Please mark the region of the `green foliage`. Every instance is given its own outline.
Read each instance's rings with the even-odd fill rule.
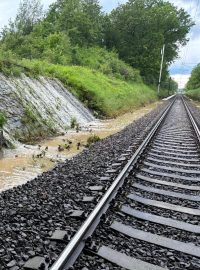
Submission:
[[[159,98],[162,98],[170,96],[174,94],[175,94],[175,93],[178,89],[178,85],[171,77],[167,77],[169,78],[165,78],[167,79],[161,83],[161,87],[159,95]]]
[[[111,12],[110,16],[107,17],[105,33],[105,43],[108,48],[112,48],[115,47],[119,53],[120,57],[132,66],[140,70],[142,75],[147,83],[155,83],[158,79],[160,63],[160,51],[164,43],[166,45],[163,78],[167,75],[167,68],[172,61],[178,56],[178,45],[185,45],[187,40],[186,36],[193,24],[190,17],[183,9],[179,9],[172,4],[163,0],[129,0],[128,2],[120,6]]]
[[[163,81],[165,81],[168,75],[167,69],[169,65],[177,56],[178,46],[186,44],[187,40],[186,36],[193,24],[190,17],[183,9],[179,9],[170,3],[163,0],[130,0],[117,8],[108,15],[104,14],[98,0],[58,0],[52,4],[44,16],[42,10],[40,0],[23,0],[20,6],[16,19],[3,29],[1,36],[0,47],[3,52],[10,52],[20,58],[43,60],[54,64],[69,65],[78,65],[85,66],[100,71],[105,74],[114,76],[120,79],[141,82],[140,73],[147,84],[156,84],[158,80],[158,76],[160,67],[160,50],[164,42],[166,46],[164,64]],[[8,74],[10,70],[5,67],[3,72]],[[17,75],[20,69],[16,69],[12,73]],[[123,59],[127,64],[122,61]]]
[[[124,80],[131,80],[136,82],[140,82],[142,81],[138,70],[134,69],[127,64],[121,60],[119,58],[117,53],[113,51],[110,52],[103,48],[97,47],[89,47],[91,48],[83,47],[78,47],[73,50],[73,60],[74,64],[82,66],[86,66],[92,69],[98,70],[107,75],[112,75],[116,77],[120,78]]]
[[[6,123],[7,121],[6,116],[4,112],[0,112],[0,128],[2,129]]]
[[[35,68],[39,71],[40,75],[55,77],[59,79],[63,82],[65,86],[69,88],[71,86],[72,93],[76,96],[91,109],[95,111],[101,115],[112,117],[116,115],[127,111],[134,107],[137,108],[140,106],[156,100],[156,92],[147,86],[142,83],[131,82],[109,77],[97,71],[92,70],[85,67],[75,66],[67,66],[55,65],[40,61],[34,61],[24,60],[19,63],[24,66],[30,70],[35,74]]]
[[[70,126],[73,130],[77,125],[77,119],[74,117],[72,117],[70,121]]]
[[[195,100],[200,101],[200,64],[198,64],[192,71],[191,75],[188,82],[186,86],[186,92],[185,94],[190,98]]]
[[[102,30],[103,14],[101,10],[101,6],[99,5],[98,0],[59,0],[52,4],[50,9],[46,17],[45,22],[52,25],[52,31],[64,32],[68,33],[71,40],[74,45],[79,44],[77,45],[81,45],[101,44],[103,36],[102,34]]]
[[[133,107],[138,107],[157,98],[154,90],[143,84],[142,77],[144,82],[155,87],[158,80],[158,75],[160,67],[160,49],[165,42],[166,48],[163,77],[165,92],[174,90],[175,84],[169,82],[167,67],[177,56],[178,46],[186,44],[187,40],[186,36],[193,24],[190,17],[186,12],[163,0],[130,0],[117,8],[109,14],[104,14],[98,0],[58,0],[50,6],[49,10],[43,15],[42,8],[40,0],[22,0],[16,19],[2,30],[0,42],[0,71],[7,75],[18,76],[22,71],[31,76],[44,75],[59,78],[67,87],[71,85],[71,91],[87,106],[98,114],[110,116],[127,111]],[[29,120],[34,122],[34,118],[28,110],[25,114]],[[167,86],[173,85],[172,89]]]
[[[22,115],[21,121],[24,125],[24,127],[20,129],[20,133],[19,131],[15,131],[13,135],[15,138],[21,142],[26,143],[33,143],[37,140],[40,140],[44,138],[49,137],[56,134],[57,132],[54,123],[51,118],[51,117],[44,119],[40,116],[39,112],[33,108],[31,104],[27,104],[25,107],[23,117]]]
[[[20,34],[25,35],[30,34],[33,30],[34,25],[42,18],[43,12],[43,8],[40,0],[23,0],[22,2],[21,0],[19,7],[18,12],[14,21],[10,20],[8,26],[4,27],[3,31],[2,32],[2,37],[4,38],[9,34]]]
[[[194,100],[200,101],[200,88],[196,88],[198,89],[191,90],[187,90],[185,94],[190,98]]]
[[[51,118],[50,117],[47,119],[43,119],[42,123],[43,121],[43,124],[49,129],[47,129],[50,133],[49,132],[49,136],[50,134],[53,135],[57,133],[57,129],[56,131],[55,125]]]
[[[87,140],[87,146],[89,146],[94,143],[100,141],[100,137],[95,134],[93,135],[91,135]]]
[[[38,120],[38,116],[37,114],[33,109],[31,105],[27,105],[25,108],[24,113],[24,115],[23,115],[21,120],[23,124],[33,124],[37,122]]]
[[[15,61],[16,61],[16,56],[10,51],[3,51],[0,47],[0,72],[1,72],[8,76],[13,75],[11,76],[16,76],[16,77],[20,75],[24,70],[24,68],[19,65],[17,65]]]
[[[189,90],[200,88],[200,64],[198,64],[192,71],[190,78],[187,84],[186,88]]]

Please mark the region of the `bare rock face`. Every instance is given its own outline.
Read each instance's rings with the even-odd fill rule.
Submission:
[[[37,79],[28,77],[23,74],[19,78],[7,77],[0,73],[0,111],[2,111],[6,114],[7,122],[5,129],[6,133],[9,134],[17,139],[22,140],[28,137],[33,137],[49,135],[53,133],[65,131],[70,125],[71,118],[75,118],[79,125],[84,125],[94,120],[95,119],[88,109],[85,108],[81,102],[74,97],[57,79],[53,79],[41,77]]]

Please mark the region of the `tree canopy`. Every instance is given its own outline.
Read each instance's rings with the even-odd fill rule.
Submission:
[[[107,19],[106,39],[106,45],[110,48],[114,47],[118,50],[120,57],[133,66],[140,69],[141,73],[146,79],[148,82],[152,82],[158,78],[160,62],[160,51],[164,43],[166,45],[165,54],[165,59],[164,74],[166,75],[168,66],[178,55],[178,49],[179,45],[185,45],[187,41],[187,35],[193,23],[190,17],[183,9],[179,9],[170,3],[163,0],[129,0],[127,3],[120,6],[116,9],[112,11],[110,15]]]
[[[174,61],[178,54],[178,48],[180,44],[183,45],[187,43],[187,35],[193,23],[190,17],[183,9],[179,9],[170,3],[163,0],[130,0],[126,3],[117,7],[109,15],[103,12],[98,0],[58,0],[50,6],[49,10],[44,14],[40,0],[24,0],[20,5],[18,13],[14,22],[10,22],[8,26],[4,28],[1,34],[0,48],[4,51],[10,52],[20,58],[39,59],[47,60],[52,63],[57,63],[65,65],[76,64],[80,62],[78,57],[82,48],[87,48],[92,52],[91,48],[97,48],[96,53],[101,51],[98,47],[113,52],[129,65],[139,70],[145,81],[150,84],[155,84],[158,80],[161,56],[160,51],[163,45],[166,44],[166,50],[164,64],[163,80],[169,80],[167,68]],[[102,62],[95,66],[102,66]],[[87,59],[81,62],[88,63]],[[112,69],[112,60],[109,65]]]
[[[101,6],[99,4],[97,0],[59,0],[52,5],[51,5],[50,9],[44,21],[52,26],[52,31],[66,32],[69,36],[73,44],[88,45],[101,44],[102,38],[103,38],[102,34],[102,30],[103,14],[101,10]]]

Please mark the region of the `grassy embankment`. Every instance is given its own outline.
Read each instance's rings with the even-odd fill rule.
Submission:
[[[64,85],[88,107],[100,115],[107,117],[113,117],[134,109],[138,108],[154,101],[157,99],[156,92],[145,84],[140,80],[137,82],[123,80],[114,76],[106,75],[96,70],[80,66],[66,66],[51,64],[43,61],[33,60],[19,60],[19,65],[24,68],[24,71],[32,76],[37,76],[39,75],[57,78],[62,81]]]
[[[185,92],[186,96],[187,96],[192,99],[198,101],[200,101],[200,88],[192,90],[188,90]]]

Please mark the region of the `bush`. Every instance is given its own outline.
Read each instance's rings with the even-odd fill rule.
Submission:
[[[4,51],[1,47],[0,50],[0,72],[1,72],[7,76],[16,76],[16,77],[20,75],[24,70],[24,68],[16,64],[17,59],[15,55],[11,52],[10,51],[4,52]]]
[[[100,137],[94,134],[95,135],[90,136],[87,140],[87,146],[89,146],[94,143],[99,141],[100,139]]]
[[[136,82],[141,82],[142,80],[140,74],[138,70],[134,69],[123,61],[119,59],[119,57],[117,53],[113,51],[109,51],[105,49],[98,47],[91,47],[89,48],[85,47],[81,48],[77,47],[73,49],[73,63],[77,65],[84,66],[86,66],[93,69],[98,70],[107,75],[111,75],[121,79],[128,80]]]
[[[72,117],[70,121],[70,126],[72,129],[76,127],[78,123],[77,122],[76,118],[74,117]]]
[[[198,88],[198,89],[186,91],[186,93],[185,93],[188,97],[197,101],[200,101],[200,88]]]
[[[0,112],[0,128],[4,128],[3,127],[6,123],[7,122],[6,115],[2,112]]]
[[[24,113],[24,114],[21,120],[23,124],[33,124],[37,122],[38,121],[38,117],[36,113],[37,112],[34,112],[32,107],[27,105],[25,108]]]

